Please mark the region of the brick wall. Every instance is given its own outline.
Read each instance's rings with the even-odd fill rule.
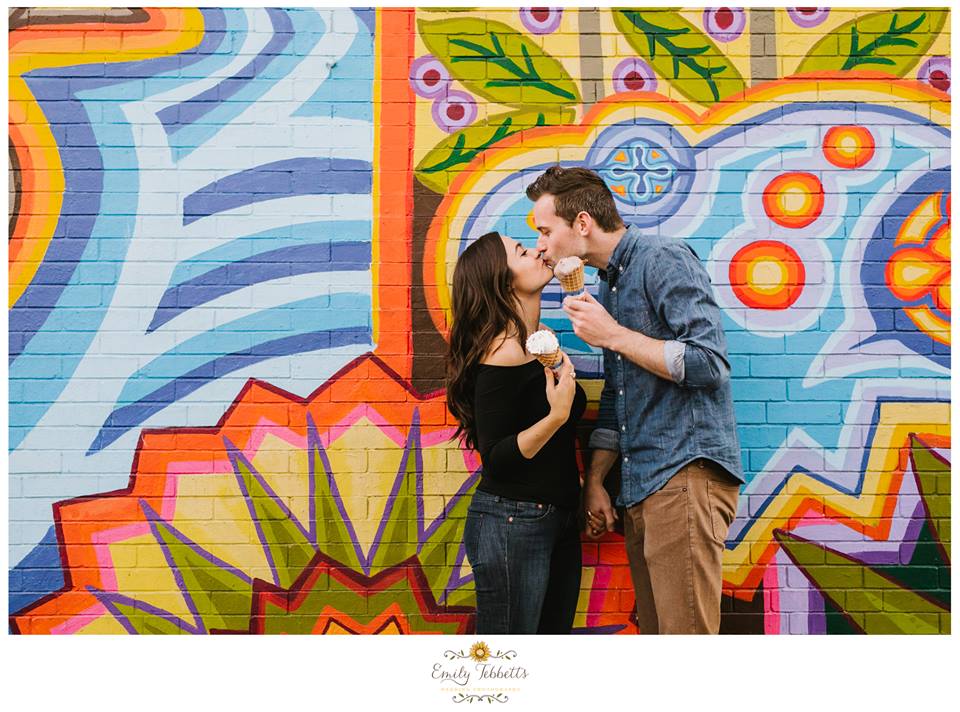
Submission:
[[[477,456],[456,447],[441,385],[452,264],[468,242],[492,228],[533,244],[525,185],[550,164],[587,165],[605,176],[627,221],[694,246],[711,277],[727,333],[746,484],[726,549],[723,631],[756,633],[949,632],[950,87],[949,16],[947,9],[472,9],[460,11],[173,8],[10,10],[10,235],[9,244],[10,626],[16,632],[471,632],[474,602],[472,577],[460,543],[465,509],[479,472]],[[586,544],[577,629],[631,633],[633,599],[621,534]],[[543,321],[559,333],[597,410],[601,356],[572,335],[554,284],[545,291]]]

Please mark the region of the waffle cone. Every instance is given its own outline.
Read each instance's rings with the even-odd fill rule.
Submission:
[[[536,355],[537,360],[543,365],[550,368],[554,368],[562,363],[562,353],[560,349],[558,349],[551,353]]]
[[[563,291],[568,292],[581,292],[584,288],[584,271],[582,267],[573,272],[558,278],[561,284]]]

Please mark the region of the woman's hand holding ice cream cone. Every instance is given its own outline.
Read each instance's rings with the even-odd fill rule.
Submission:
[[[546,397],[550,406],[550,413],[563,423],[568,419],[570,411],[576,392],[576,375],[571,361],[565,352],[560,351],[562,362],[559,368],[556,372],[545,366],[546,386]]]

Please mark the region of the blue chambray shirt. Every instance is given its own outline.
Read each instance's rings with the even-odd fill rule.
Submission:
[[[683,466],[701,457],[715,461],[743,483],[741,454],[736,426],[725,335],[709,277],[694,250],[681,240],[645,234],[631,224],[616,247],[605,270],[600,270],[600,302],[620,325],[666,342],[665,356],[673,381],[661,378],[612,351],[604,349],[604,382],[597,425],[590,438],[591,448],[618,450],[622,457],[622,487],[616,503],[629,508],[658,490]]]

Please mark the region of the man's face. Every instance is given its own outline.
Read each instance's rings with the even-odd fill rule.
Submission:
[[[544,194],[534,203],[533,214],[535,224],[539,234],[536,247],[541,254],[543,260],[552,268],[558,260],[564,257],[575,255],[579,256],[577,252],[577,234],[573,227],[562,218],[556,215],[554,208],[554,195]]]

